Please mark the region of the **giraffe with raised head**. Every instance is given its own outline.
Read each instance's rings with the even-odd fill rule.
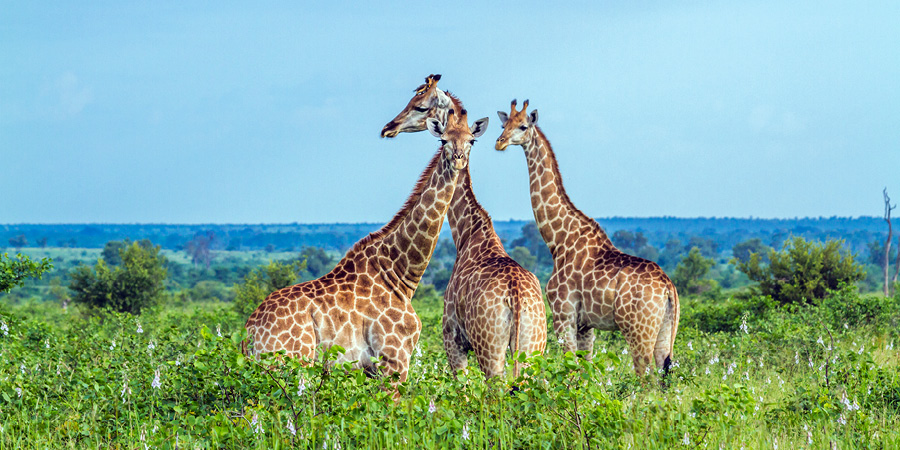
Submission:
[[[536,224],[553,257],[554,267],[547,286],[548,299],[553,313],[554,330],[565,351],[586,350],[588,358],[593,354],[594,328],[602,330],[621,330],[631,352],[635,371],[640,375],[649,372],[651,359],[655,359],[656,366],[667,374],[670,366],[679,317],[679,304],[677,292],[671,280],[656,263],[623,253],[616,248],[598,223],[574,206],[565,191],[555,156],[548,140],[537,124],[538,116],[537,110],[527,113],[528,100],[518,112],[513,99],[509,114],[497,111],[504,129],[496,142],[495,149],[503,151],[510,145],[523,146],[529,172],[531,199]]]
[[[421,322],[409,302],[433,253],[443,222],[452,199],[459,173],[466,167],[472,140],[484,132],[485,119],[477,124],[473,132],[465,123],[445,126],[433,118],[433,130],[445,130],[442,144],[420,177],[404,206],[385,226],[356,243],[329,273],[319,278],[282,289],[270,294],[250,316],[245,326],[252,340],[248,353],[255,354],[284,350],[288,355],[315,358],[316,348],[338,345],[346,349],[336,362],[355,361],[355,366],[364,369],[370,376],[397,373],[401,382],[407,379],[410,357],[420,335]]]
[[[470,349],[474,351],[480,367],[486,377],[500,376],[505,372],[506,352],[542,353],[546,345],[546,314],[539,282],[534,274],[523,268],[508,255],[494,229],[491,218],[477,200],[472,187],[469,167],[460,172],[448,215],[448,220],[457,252],[452,274],[444,294],[443,340],[449,363],[454,372],[465,369],[468,362],[467,354]],[[466,111],[458,98],[437,88],[436,81],[441,76],[433,75],[428,77],[401,113],[384,127],[382,136],[392,137],[401,132],[423,131],[427,117],[466,117]],[[519,375],[519,362],[513,365],[515,377]]]

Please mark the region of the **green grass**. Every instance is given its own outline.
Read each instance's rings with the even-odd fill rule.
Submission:
[[[666,388],[659,388],[657,376],[635,377],[621,335],[613,332],[599,332],[593,362],[560,353],[553,333],[545,356],[529,359],[528,377],[485,382],[471,357],[469,374],[449,374],[441,342],[439,304],[415,305],[424,324],[420,344],[398,404],[393,403],[388,379],[372,380],[346,367],[318,363],[303,367],[296,358],[247,360],[237,351],[243,318],[234,316],[228,303],[159,308],[137,317],[108,313],[90,316],[73,306],[66,313],[51,303],[0,309],[0,319],[9,330],[0,333],[0,448],[33,448],[182,448],[622,448],[645,449],[697,448],[774,449],[827,449],[900,448],[896,430],[900,424],[900,346],[894,314],[843,328],[825,309],[775,310],[745,319],[746,331],[706,333],[691,326],[681,326],[676,344],[677,362]],[[841,300],[869,304],[868,297]],[[158,370],[160,387],[152,386]]]

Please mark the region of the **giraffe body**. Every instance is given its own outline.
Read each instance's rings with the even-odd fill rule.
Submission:
[[[401,382],[406,380],[410,357],[419,338],[421,323],[411,305],[410,300],[430,259],[454,191],[460,167],[467,162],[468,153],[461,155],[442,147],[435,155],[421,176],[405,205],[387,225],[357,242],[331,272],[317,279],[281,289],[269,295],[251,315],[245,325],[252,339],[251,354],[284,350],[289,355],[314,359],[316,347],[339,345],[347,351],[337,361],[356,361],[356,365],[373,375],[378,372],[399,373]]]
[[[593,354],[594,328],[604,330],[621,330],[631,351],[635,370],[639,375],[648,372],[650,361],[654,359],[658,368],[668,371],[679,317],[678,295],[672,282],[656,263],[623,253],[616,248],[596,221],[577,209],[566,194],[553,150],[542,131],[537,126],[537,110],[526,115],[527,101],[521,111],[516,111],[514,100],[509,114],[498,112],[505,127],[496,144],[497,150],[504,150],[509,144],[522,145],[527,159],[532,204],[537,226],[553,257],[554,269],[547,286],[547,295],[553,314],[554,330],[566,351],[585,350],[589,358]]]
[[[475,198],[468,167],[461,171],[448,216],[457,254],[452,274],[444,295],[444,308],[442,328],[444,345],[451,368],[455,371],[466,369],[468,363],[467,352],[473,350],[485,377],[501,376],[505,370],[506,352],[542,353],[546,345],[546,315],[539,282],[536,277],[509,257],[494,230],[490,217]],[[466,117],[465,110],[458,98],[435,87],[441,75],[430,75],[399,114],[382,129],[382,137],[393,137],[402,132],[414,132],[426,129],[425,123],[428,118]],[[518,363],[514,370],[518,376]]]
[[[454,371],[465,369],[467,362],[467,350],[473,350],[485,377],[501,376],[505,370],[506,352],[542,353],[546,345],[546,315],[539,282],[534,274],[523,268],[508,256],[493,228],[490,217],[476,201],[467,170],[461,174],[448,217],[457,251],[457,255],[452,274],[444,296],[443,339],[449,362]],[[518,376],[518,363],[515,370]]]

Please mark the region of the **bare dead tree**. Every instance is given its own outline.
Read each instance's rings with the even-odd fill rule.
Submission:
[[[884,273],[884,295],[889,297],[890,293],[889,265],[890,261],[889,255],[892,239],[892,234],[891,211],[896,208],[896,205],[891,206],[890,202],[890,198],[885,187],[883,191],[885,206],[884,218],[888,225],[888,236],[885,245],[883,261]]]

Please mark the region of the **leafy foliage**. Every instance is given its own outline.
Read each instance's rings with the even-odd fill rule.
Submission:
[[[741,263],[745,263],[749,262],[751,255],[755,253],[761,255],[761,257],[765,257],[770,247],[763,244],[761,238],[753,238],[734,245],[732,249],[733,258]]]
[[[5,253],[0,256],[0,293],[8,291],[17,286],[22,285],[26,279],[35,277],[40,278],[44,272],[48,271],[53,267],[52,262],[49,258],[44,258],[38,262],[33,261],[25,255],[21,254],[17,254],[15,259],[7,257],[9,255]]]
[[[783,304],[816,303],[825,297],[829,290],[836,290],[843,284],[849,284],[863,279],[866,275],[861,266],[855,263],[853,256],[842,250],[842,240],[829,240],[824,243],[811,242],[799,237],[795,237],[785,242],[781,251],[769,250],[768,255],[769,264],[763,264],[761,255],[754,253],[746,263],[740,262],[736,266],[752,280],[758,282],[761,293],[769,296]]]
[[[83,265],[75,268],[70,275],[71,281],[69,288],[73,293],[73,301],[95,308],[110,308],[116,311],[139,314],[143,309],[157,304],[164,295],[164,282],[167,276],[165,256],[160,255],[160,246],[145,246],[136,242],[118,250],[122,261],[120,265],[112,267],[101,257],[93,268]]]
[[[299,281],[300,274],[306,267],[306,261],[296,261],[289,263],[273,261],[267,265],[253,270],[244,277],[243,282],[235,286],[234,311],[241,317],[247,318],[262,302],[268,295],[275,291],[294,284]]]
[[[715,281],[704,279],[708,273],[711,267],[715,266],[715,261],[704,257],[698,248],[694,247],[690,251],[688,255],[677,265],[672,280],[679,292],[695,294],[707,291],[715,287]]]

